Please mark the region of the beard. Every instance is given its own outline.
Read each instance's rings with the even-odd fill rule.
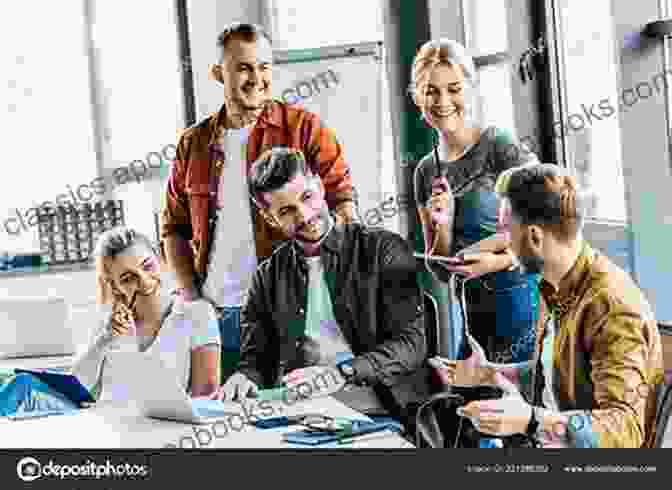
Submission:
[[[542,274],[544,269],[544,257],[536,255],[532,253],[527,253],[519,255],[519,260],[521,264],[521,271],[526,274]]]
[[[320,210],[316,216],[307,222],[302,224],[297,231],[295,238],[300,241],[308,244],[320,242],[329,230],[331,222],[328,208],[325,206]],[[307,236],[303,234],[304,230],[312,223],[319,223],[320,226],[319,235]]]

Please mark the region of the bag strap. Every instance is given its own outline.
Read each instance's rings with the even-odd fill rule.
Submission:
[[[437,402],[445,400],[453,400],[459,404],[464,403],[464,397],[449,391],[435,394],[428,398],[417,410],[415,420],[416,424],[415,442],[417,447],[422,447],[424,442],[431,448],[446,448],[446,442],[436,416],[434,409]]]

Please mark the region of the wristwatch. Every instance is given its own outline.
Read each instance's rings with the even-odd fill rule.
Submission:
[[[512,265],[506,270],[508,271],[512,271],[514,270],[520,266],[520,262],[517,257],[510,248],[506,248],[506,253],[510,256],[512,263]]]
[[[354,384],[355,377],[356,373],[351,360],[347,360],[337,364],[337,368],[346,381],[346,384]]]

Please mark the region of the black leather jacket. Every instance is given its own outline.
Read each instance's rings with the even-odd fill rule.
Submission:
[[[360,224],[335,225],[321,245],[321,255],[326,279],[330,289],[335,317],[355,356],[353,363],[359,382],[373,386],[378,391],[387,389],[403,406],[409,397],[408,393],[399,394],[400,385],[423,364],[427,353],[422,292],[417,281],[417,265],[410,246],[401,236],[383,229],[367,228]],[[308,267],[299,245],[288,240],[257,268],[241,318],[241,357],[239,370],[264,389],[279,386],[282,375],[301,365],[301,348],[304,331],[307,295]],[[412,385],[400,391],[413,390]]]

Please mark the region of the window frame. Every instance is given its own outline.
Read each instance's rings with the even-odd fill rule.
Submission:
[[[95,159],[94,177],[109,180],[116,169],[106,166],[107,162],[111,161],[110,152],[105,139],[107,120],[106,107],[101,76],[101,57],[106,55],[100,53],[95,39],[96,5],[100,0],[80,0],[80,7],[82,13],[84,28],[82,49],[86,57],[89,91],[88,98],[90,106],[88,123],[93,137],[92,143]],[[176,24],[176,38],[177,56],[175,60],[175,69],[180,72],[181,87],[179,87],[182,110],[181,120],[176,121],[184,128],[196,122],[194,98],[194,79],[191,67],[187,8],[188,0],[174,0],[173,5]],[[71,264],[56,264],[43,266],[36,268],[23,268],[0,271],[0,277],[8,277],[66,272],[90,269],[94,267],[93,260]],[[149,171],[143,181],[165,179],[167,171],[155,172]],[[109,189],[96,200],[115,199],[115,189]],[[35,227],[22,233],[34,233],[34,238],[39,239],[39,229]],[[147,149],[151,151],[159,152],[163,149]],[[171,162],[167,161],[169,167]]]

